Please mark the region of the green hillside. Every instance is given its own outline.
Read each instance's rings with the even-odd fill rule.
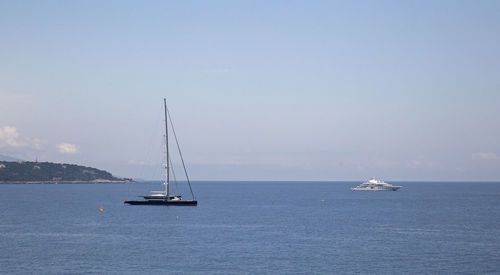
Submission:
[[[0,182],[117,182],[130,181],[130,179],[122,179],[115,177],[110,173],[106,171],[94,168],[71,164],[65,164],[45,162],[14,162],[0,161]]]

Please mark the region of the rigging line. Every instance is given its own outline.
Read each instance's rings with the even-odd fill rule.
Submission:
[[[175,185],[175,191],[180,193],[180,190],[178,186],[178,181],[177,181],[175,173],[174,168],[172,161],[172,158],[170,158],[170,168],[172,173],[173,179],[173,181]]]
[[[166,110],[168,114],[168,118],[172,127],[172,131],[174,135],[174,138],[176,142],[177,147],[180,157],[183,167],[186,177],[189,187],[193,200],[195,200],[195,197],[193,192],[192,189],[188,175],[185,165],[185,164],[178,140],[176,134],[172,120],[168,108],[166,108]]]

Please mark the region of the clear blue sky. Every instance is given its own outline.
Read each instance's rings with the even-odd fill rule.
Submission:
[[[30,159],[84,164],[106,169],[119,176],[153,178],[161,156],[162,97],[167,98],[193,179],[360,180],[373,176],[389,180],[500,180],[500,1],[0,1],[0,154]]]

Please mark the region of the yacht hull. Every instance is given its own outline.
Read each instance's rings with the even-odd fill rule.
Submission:
[[[373,188],[374,189],[366,188],[351,188],[352,191],[396,191],[401,188],[399,187],[394,187],[390,188],[383,188],[385,189],[379,188],[381,189]]]
[[[194,200],[180,200],[174,201],[168,200],[137,200],[135,201],[127,201],[123,202],[126,204],[135,205],[162,205],[181,206],[196,206],[198,201]]]

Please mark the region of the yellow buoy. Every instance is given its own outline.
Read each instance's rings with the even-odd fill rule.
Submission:
[[[103,212],[103,207],[104,206],[100,205],[99,210],[101,212]]]

